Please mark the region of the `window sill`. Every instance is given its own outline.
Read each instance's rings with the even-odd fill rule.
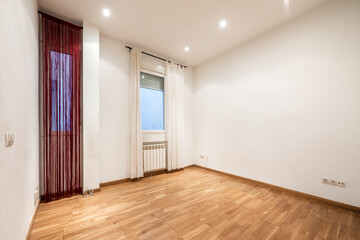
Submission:
[[[163,133],[167,132],[165,131],[167,130],[142,130],[142,133],[145,134],[149,134],[160,133],[158,134]]]

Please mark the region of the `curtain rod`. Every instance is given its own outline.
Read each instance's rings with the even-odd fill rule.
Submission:
[[[157,56],[150,54],[146,52],[142,51],[141,53],[157,59],[167,62],[171,63],[171,61]],[[176,63],[174,63],[184,68],[187,68],[187,66]],[[125,47],[129,49],[130,52],[132,49],[132,47],[126,46]]]
[[[47,13],[43,12],[39,10],[38,9],[38,14],[45,14],[50,16],[52,17],[54,16],[52,16]],[[84,28],[81,26],[75,25],[77,24],[69,23],[75,26],[80,27],[82,29]],[[59,19],[63,21],[65,20]],[[56,16],[56,18],[57,18],[57,17]]]

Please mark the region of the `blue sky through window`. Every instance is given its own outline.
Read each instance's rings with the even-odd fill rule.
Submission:
[[[141,118],[142,130],[164,130],[164,91],[159,90],[155,90],[141,87],[140,90],[140,98],[141,114]]]

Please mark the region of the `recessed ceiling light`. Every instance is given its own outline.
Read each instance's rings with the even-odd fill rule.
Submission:
[[[187,46],[183,49],[187,52],[191,51],[189,50],[191,49]]]
[[[225,28],[227,26],[227,22],[225,20],[221,20],[219,23],[219,25],[221,28]]]
[[[102,12],[104,16],[105,17],[109,17],[111,14],[110,10],[106,8],[102,10]]]

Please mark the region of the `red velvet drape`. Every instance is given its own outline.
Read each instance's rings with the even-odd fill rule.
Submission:
[[[42,184],[43,190],[42,201],[50,201],[73,195],[82,191],[81,178],[82,173],[81,166],[81,135],[80,131],[81,109],[81,40],[82,36],[80,27],[74,25],[48,15],[42,13],[41,18],[42,71],[41,88],[42,127],[42,141],[43,145],[42,160],[43,178]]]

